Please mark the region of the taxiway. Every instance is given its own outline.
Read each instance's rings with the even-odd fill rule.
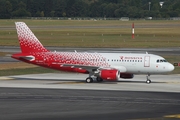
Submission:
[[[63,73],[50,73],[48,74],[36,74],[28,75],[8,76],[0,77],[0,119],[12,120],[50,120],[48,119],[57,120],[61,119],[66,120],[75,120],[84,119],[88,120],[97,119],[109,120],[118,119],[124,120],[125,119],[133,120],[137,119],[141,120],[162,119],[164,120],[180,118],[179,116],[180,110],[180,86],[180,75],[155,75],[151,76],[152,84],[145,84],[145,75],[136,75],[134,79],[130,80],[120,80],[117,82],[85,83],[84,78],[85,80],[86,75],[81,74]]]
[[[21,75],[4,77],[0,77],[0,87],[7,87],[28,88],[39,88],[68,89],[76,89],[97,90],[115,90],[136,91],[143,91],[164,92],[180,92],[180,75],[153,75],[150,77],[152,81],[152,83],[151,84],[147,84],[145,83],[146,79],[146,75],[137,75],[132,79],[120,79],[119,81],[115,82],[110,82],[106,81],[99,83],[95,82],[91,84],[89,84],[85,82],[85,78],[89,76],[87,74],[69,73],[49,73],[47,74],[41,74],[25,75]]]

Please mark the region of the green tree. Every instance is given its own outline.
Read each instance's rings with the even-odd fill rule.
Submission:
[[[113,3],[109,3],[106,7],[105,9],[106,11],[106,16],[109,17],[115,17],[114,11],[115,13],[115,11],[118,7],[118,5]]]
[[[6,9],[5,7],[6,1],[4,0],[0,0],[0,18],[6,18],[5,14],[6,12],[5,8]]]
[[[127,12],[127,10],[125,6],[124,5],[120,5],[118,9],[116,9],[114,13],[116,17],[128,17]]]
[[[142,18],[151,16],[152,17],[166,17],[164,18],[173,17],[180,17],[180,0],[163,0],[164,2],[162,9],[159,4],[160,0],[0,0],[0,18],[24,17],[30,17],[28,16],[37,17],[43,16],[48,17],[121,17],[125,16],[127,17]],[[151,2],[151,9],[149,12],[149,2]]]
[[[40,17],[44,17],[44,11],[41,11],[40,13]]]
[[[31,16],[30,12],[26,11],[26,4],[21,1],[18,5],[18,9],[12,13],[13,17],[30,17]]]
[[[6,17],[7,18],[11,18],[12,6],[12,4],[8,1],[7,0],[5,5],[6,11],[6,15],[5,13]]]
[[[68,14],[67,13],[66,9],[67,7],[67,1],[65,0],[55,0],[53,4],[54,4],[54,9],[52,9],[56,12],[53,14],[57,17],[64,17],[63,14],[64,13]]]
[[[50,14],[53,8],[53,1],[51,0],[44,0],[45,3],[44,4],[43,11],[44,9],[44,16],[48,17],[52,14]]]
[[[50,17],[55,17],[55,11],[51,11],[50,13]]]
[[[64,11],[62,14],[63,17],[66,17],[66,13]]]
[[[90,13],[89,11],[89,17],[101,17],[104,16],[100,14],[102,13],[99,11],[101,11],[99,7],[101,5],[97,2],[95,2],[91,4],[89,9]]]

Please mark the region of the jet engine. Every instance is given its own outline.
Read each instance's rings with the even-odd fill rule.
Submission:
[[[118,80],[120,77],[120,71],[114,69],[110,70],[106,70],[104,69],[100,71],[99,75],[102,79],[107,80]]]
[[[134,76],[134,74],[126,73],[121,73],[120,76],[120,78],[128,79],[132,79]]]

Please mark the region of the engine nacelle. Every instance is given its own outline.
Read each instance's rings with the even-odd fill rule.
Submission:
[[[134,74],[126,73],[121,73],[120,76],[120,78],[128,79],[132,79],[134,76]]]
[[[114,69],[110,70],[104,70],[106,69],[102,70],[101,70],[99,75],[102,79],[107,80],[118,80],[120,77],[120,71]]]

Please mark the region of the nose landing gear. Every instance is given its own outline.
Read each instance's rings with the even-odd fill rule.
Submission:
[[[146,77],[147,77],[146,83],[149,84],[151,83],[151,80],[149,79],[150,75],[149,73]]]

